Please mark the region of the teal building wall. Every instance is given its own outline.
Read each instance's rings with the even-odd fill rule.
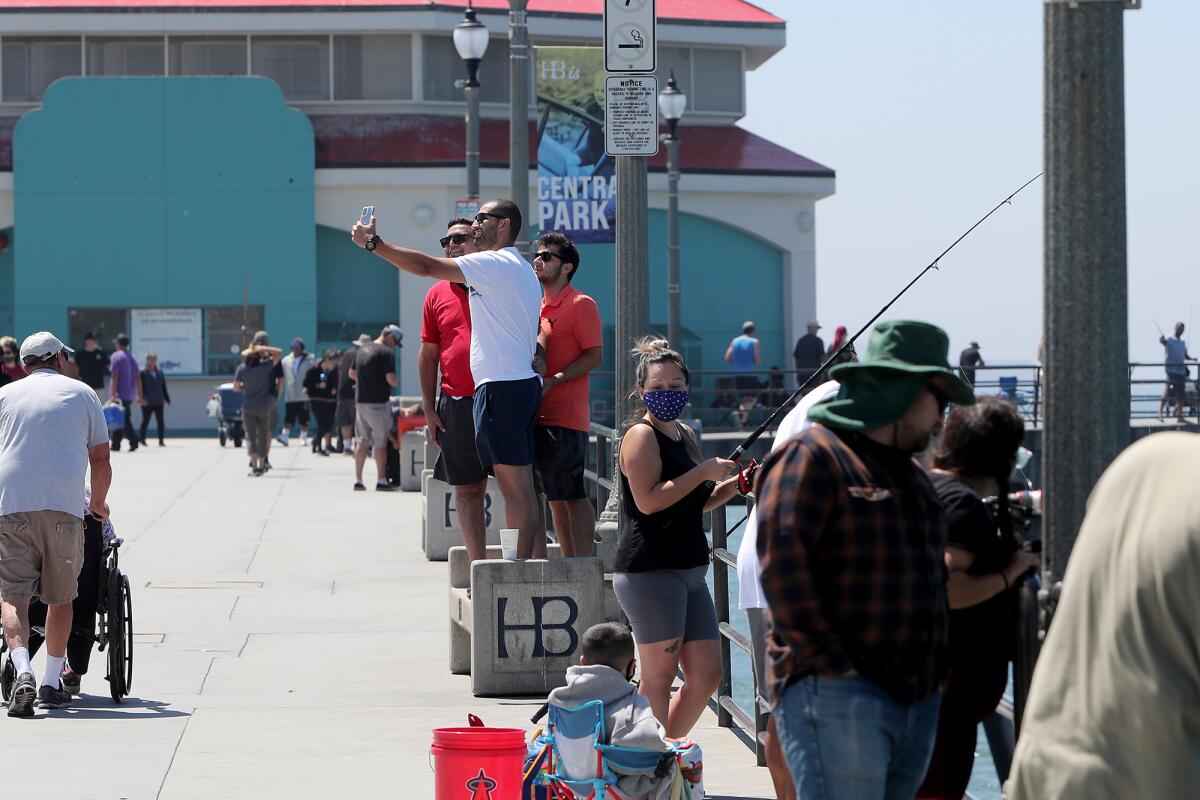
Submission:
[[[241,306],[245,280],[250,304],[263,304],[266,328],[315,340],[317,294],[313,133],[307,116],[286,106],[278,85],[264,78],[97,77],[60,80],[46,92],[43,107],[23,115],[14,132],[14,227],[28,246],[9,249],[15,253],[12,330],[66,330],[69,307]]]
[[[399,271],[382,264],[378,257],[353,244],[346,229],[316,226],[317,268],[317,347],[345,347],[348,342],[364,332],[376,336],[385,325],[396,323],[399,292]]]

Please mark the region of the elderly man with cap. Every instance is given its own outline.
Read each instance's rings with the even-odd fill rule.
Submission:
[[[947,597],[944,552],[946,525],[936,491],[912,455],[923,450],[950,403],[973,404],[973,391],[948,364],[948,338],[940,328],[922,322],[892,321],[876,326],[862,362],[837,365],[828,374],[841,384],[837,396],[813,407],[807,417],[816,424],[770,455],[758,485],[758,549],[763,589],[773,621],[767,648],[775,718],[783,750],[800,798],[913,798],[932,753],[940,700],[938,688],[946,673]]]
[[[19,353],[29,377],[0,388],[0,595],[4,633],[17,675],[7,713],[16,717],[32,717],[35,698],[42,708],[57,708],[69,704],[71,695],[62,688],[60,678],[72,625],[72,607],[84,554],[84,528],[80,510],[85,508],[85,475],[91,467],[91,501],[86,506],[92,515],[104,520],[109,512],[105,502],[111,481],[108,434],[99,399],[90,387],[63,374],[70,350],[50,332],[38,332],[25,339]],[[28,650],[30,599],[36,595],[47,605],[46,632],[47,666],[40,688],[34,678]]]
[[[285,407],[284,422],[278,440],[284,447],[288,446],[291,429],[299,422],[301,435],[301,446],[305,446],[308,435],[309,419],[309,406],[307,397],[304,392],[303,384],[308,372],[317,362],[316,357],[306,351],[304,339],[297,337],[291,341],[290,351],[281,361]]]
[[[376,339],[359,347],[348,376],[356,382],[356,411],[355,434],[358,440],[355,456],[356,480],[353,489],[360,492],[366,489],[362,477],[368,450],[372,450],[377,469],[376,491],[389,491],[393,489],[386,476],[388,432],[394,427],[390,404],[391,389],[397,385],[394,349],[401,346],[403,333],[398,325],[392,324],[384,327]]]

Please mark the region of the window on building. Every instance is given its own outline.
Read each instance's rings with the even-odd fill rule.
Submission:
[[[688,95],[687,111],[741,114],[744,110],[744,78],[741,50],[731,49],[660,46],[658,52],[658,68],[656,72],[660,87],[665,86],[673,69],[680,89]]]
[[[85,41],[87,74],[105,76],[164,75],[164,41],[162,37],[89,37]]]
[[[264,308],[261,304],[248,306],[209,307],[205,309],[206,369],[209,375],[232,375],[242,359],[240,353],[250,342],[255,332],[264,328]]]
[[[659,45],[657,56],[657,69],[656,73],[660,90],[665,87],[673,71],[680,89],[688,95],[687,110],[693,110],[693,91],[691,69],[691,49],[686,47],[668,46]]]
[[[423,37],[423,98],[428,101],[462,101],[462,89],[455,86],[455,81],[466,78],[466,67],[453,45],[452,36],[428,35]],[[493,37],[489,42],[488,48],[479,68],[480,100],[487,103],[507,103],[509,99],[509,49],[507,41]],[[531,62],[530,75],[532,80],[533,68]]]
[[[68,346],[78,350],[83,349],[86,335],[90,332],[95,334],[99,347],[110,353],[113,349],[112,341],[119,335],[128,332],[128,314],[126,308],[69,308],[68,313]]]
[[[170,37],[168,43],[169,75],[229,76],[234,75],[246,75],[248,71],[247,43],[245,37]]]
[[[5,37],[0,40],[0,72],[2,76],[2,87],[0,97],[5,102],[39,102],[50,84],[59,78],[81,74],[82,61],[80,37]]]
[[[252,73],[272,79],[281,86],[286,100],[299,101],[326,101],[330,99],[330,77],[329,36],[280,37],[256,36],[251,39]]]
[[[412,100],[412,37],[408,35],[333,36],[334,72],[334,100]]]

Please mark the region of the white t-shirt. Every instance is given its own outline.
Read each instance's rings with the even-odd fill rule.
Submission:
[[[100,403],[94,391],[82,382],[45,369],[37,369],[27,376],[0,389],[0,516],[51,509],[79,517],[84,506],[84,485],[88,464],[88,449],[108,441],[108,431]]]
[[[455,259],[468,285],[471,316],[470,367],[477,387],[488,382],[525,380],[536,376],[532,363],[536,347],[541,307],[542,289],[532,267],[513,246],[499,250],[466,254]]]
[[[739,607],[744,610],[750,608],[767,608],[767,602],[761,586],[761,574],[757,552],[757,513],[747,521],[737,555],[737,568],[739,587]],[[795,436],[812,426],[807,414],[813,406],[836,395],[840,387],[838,381],[827,381],[808,392],[782,420],[771,449],[773,453]]]

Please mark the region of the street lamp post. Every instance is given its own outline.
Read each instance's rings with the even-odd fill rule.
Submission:
[[[526,8],[528,0],[509,0],[510,16],[510,198],[519,208],[525,221],[515,246],[524,253],[529,245],[528,232],[531,226],[529,180],[529,142],[528,119],[530,63]]]
[[[478,79],[479,65],[486,52],[489,40],[489,31],[476,18],[474,9],[468,4],[464,18],[454,29],[453,39],[456,50],[467,66],[467,78],[464,88],[466,107],[466,152],[467,198],[477,204],[479,197],[479,178],[480,156],[479,131],[480,127],[479,112],[479,95],[480,85]]]
[[[672,69],[667,85],[659,94],[658,101],[660,112],[667,122],[668,130],[665,140],[667,147],[668,201],[668,339],[672,347],[682,353],[680,298],[678,214],[678,195],[680,142],[677,133],[677,126],[686,109],[687,95],[678,88]]]

